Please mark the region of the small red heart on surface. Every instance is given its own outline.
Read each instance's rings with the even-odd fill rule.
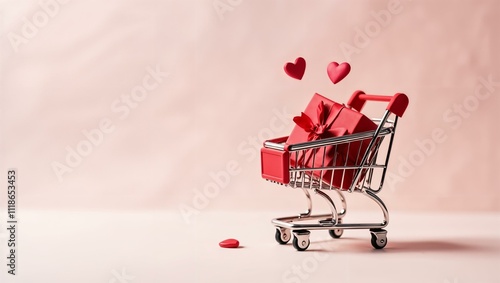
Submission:
[[[306,63],[305,59],[301,57],[298,57],[295,61],[295,63],[287,62],[284,67],[285,72],[291,77],[296,79],[301,80],[303,76],[305,71]]]
[[[330,79],[334,84],[338,83],[348,75],[351,69],[350,65],[346,62],[340,64],[340,65],[336,62],[332,62],[328,65],[327,70],[327,72]]]
[[[219,246],[223,248],[238,248],[239,246],[239,241],[235,239],[227,239],[219,243]]]

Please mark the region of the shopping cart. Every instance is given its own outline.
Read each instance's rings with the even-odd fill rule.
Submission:
[[[389,219],[388,210],[383,202],[377,195],[382,190],[398,119],[402,116],[407,107],[409,100],[405,94],[398,93],[393,96],[369,95],[357,90],[351,97],[346,106],[360,112],[366,101],[380,101],[389,103],[381,119],[371,119],[376,125],[376,130],[294,144],[286,144],[288,137],[284,137],[271,140],[265,142],[261,152],[262,162],[262,176],[266,180],[293,188],[302,189],[307,199],[308,206],[307,211],[296,216],[282,217],[273,219],[272,223],[276,226],[275,240],[280,244],[286,244],[293,237],[293,246],[299,251],[305,251],[310,245],[310,230],[328,230],[331,237],[340,239],[345,229],[369,229],[371,234],[371,244],[376,249],[383,249],[387,243],[387,231],[383,229],[388,225]],[[379,223],[343,223],[343,218],[346,214],[346,199],[343,192],[359,193],[374,201],[382,209],[384,220]],[[312,214],[312,207],[311,190],[326,200],[331,211],[327,214]],[[322,163],[311,166],[299,156],[313,155],[313,159],[323,159]],[[341,206],[340,212],[332,199],[325,191],[333,191],[338,196]],[[333,162],[325,164],[325,155],[327,151],[334,152]],[[352,159],[345,158],[346,154],[352,157],[353,153],[357,157]],[[340,176],[342,179],[341,183],[333,181]],[[330,180],[325,180],[324,175],[332,176]]]

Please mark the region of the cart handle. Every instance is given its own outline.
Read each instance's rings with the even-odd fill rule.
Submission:
[[[358,90],[358,91],[354,92],[347,104],[349,107],[353,108],[359,112],[361,111],[366,101],[370,100],[371,101],[376,101],[389,102],[389,103],[386,109],[392,113],[393,113],[399,117],[402,117],[408,105],[409,101],[408,97],[402,93],[397,93],[393,96],[381,95],[366,94],[362,91]]]

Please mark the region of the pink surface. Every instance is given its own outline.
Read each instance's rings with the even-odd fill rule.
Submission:
[[[500,247],[500,232],[491,228],[500,226],[499,213],[446,214],[406,213],[395,214],[387,234],[388,242],[384,250],[374,250],[371,245],[369,232],[365,230],[346,230],[340,239],[332,239],[326,231],[312,231],[311,244],[306,252],[297,252],[291,244],[279,245],[274,238],[274,230],[268,220],[295,211],[281,212],[207,212],[199,215],[193,225],[187,226],[178,216],[176,211],[138,212],[115,211],[111,212],[87,212],[79,211],[62,213],[51,211],[25,211],[23,215],[22,246],[19,250],[19,275],[15,277],[6,274],[4,267],[0,268],[0,281],[7,283],[51,282],[55,283],[72,282],[77,283],[104,282],[108,283],[175,282],[197,283],[232,282],[252,283],[257,282],[283,283],[306,282],[391,283],[408,282],[463,283],[474,282],[495,283],[500,281],[498,270]],[[238,237],[243,247],[236,249],[222,249],[216,244],[227,235]],[[345,217],[364,218],[371,215],[352,214]]]
[[[293,127],[292,117],[300,114],[312,94],[321,93],[334,100],[346,101],[357,88],[376,94],[406,93],[411,101],[396,135],[385,191],[381,195],[391,210],[420,210],[500,211],[498,164],[500,160],[498,120],[500,77],[498,1],[418,1],[321,1],[315,2],[223,1],[195,1],[72,1],[53,7],[46,23],[39,2],[3,1],[1,7],[0,168],[18,167],[20,197],[23,208],[44,209],[173,209],[192,208],[199,214],[212,209],[259,211],[265,209],[302,208],[303,199],[288,190],[263,181],[259,173],[259,152],[261,140],[288,135]],[[334,86],[325,73],[327,62],[349,62],[353,69],[344,80]],[[308,67],[302,81],[293,80],[283,72],[283,64],[300,56],[306,58]],[[381,116],[384,107],[366,107],[369,117]],[[352,209],[366,209],[363,200],[353,200]],[[28,22],[39,25],[31,30]],[[219,2],[230,5],[223,10]]]

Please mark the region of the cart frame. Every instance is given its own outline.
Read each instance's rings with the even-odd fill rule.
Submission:
[[[314,155],[323,153],[323,163],[318,167],[307,167],[302,164],[288,165],[293,163],[287,162],[289,178],[289,183],[270,180],[269,181],[294,188],[302,189],[307,199],[307,211],[294,216],[289,216],[272,219],[272,223],[276,228],[275,238],[278,243],[285,244],[293,237],[293,246],[299,251],[305,251],[309,246],[310,242],[309,238],[310,230],[328,230],[330,235],[334,238],[340,238],[345,229],[369,229],[371,234],[371,243],[374,248],[381,249],[387,245],[387,232],[384,228],[389,224],[389,213],[385,204],[377,195],[383,188],[397,125],[398,117],[402,116],[408,104],[408,99],[406,95],[399,93],[393,96],[368,95],[361,91],[357,91],[353,94],[347,106],[360,111],[367,100],[390,102],[381,119],[372,119],[377,125],[376,130],[337,137],[317,140],[296,144],[286,144],[287,137],[275,139],[264,142],[264,148],[275,150],[279,152],[286,152],[290,158],[295,155],[295,161],[300,153]],[[347,211],[347,204],[344,191],[351,193],[360,193],[375,202],[383,212],[383,218],[382,222],[364,223],[342,223]],[[325,147],[335,147],[335,153],[338,147],[347,145],[348,151],[351,144],[365,142],[369,140],[369,144],[364,153],[358,148],[358,157],[363,156],[360,161],[353,165],[347,163],[341,166],[325,166],[324,161]],[[322,178],[324,172],[331,171],[333,180],[333,172],[340,172],[344,178],[346,170],[355,170],[354,177],[347,191],[340,188],[345,188],[343,179],[341,186],[337,187]],[[312,215],[312,206],[311,190],[322,197],[327,203],[330,209],[330,213]],[[340,211],[332,199],[325,191],[334,191],[340,201]],[[385,156],[379,156],[379,150],[385,139],[389,141]],[[376,186],[372,182],[375,171],[380,171],[380,176]],[[317,220],[317,223],[302,223],[311,220]],[[395,114],[393,120],[389,119],[391,114]]]

